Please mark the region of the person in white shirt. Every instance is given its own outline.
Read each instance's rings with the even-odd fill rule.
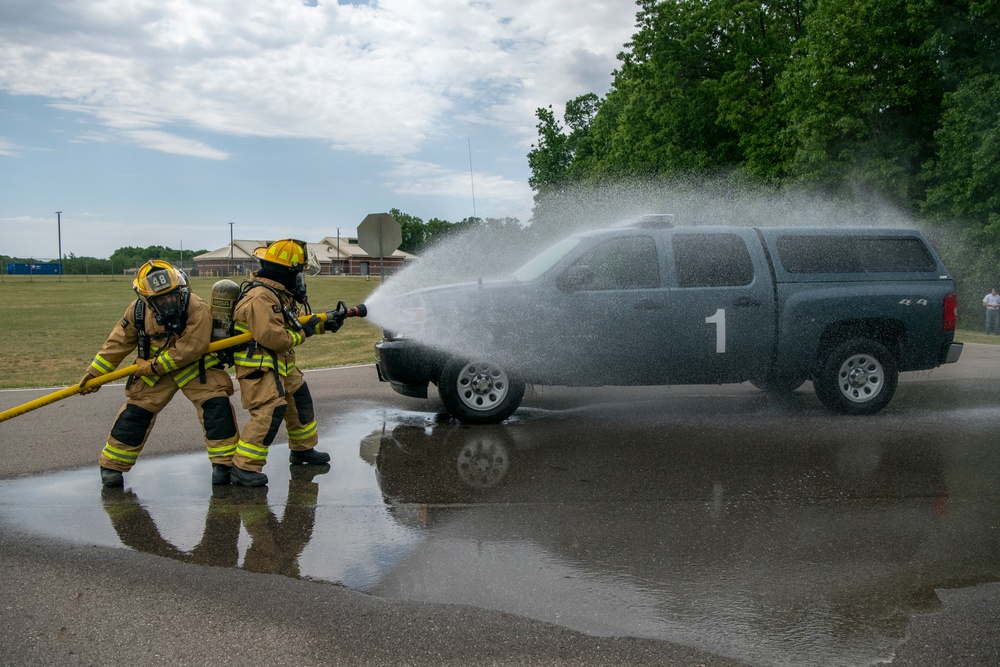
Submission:
[[[983,305],[986,311],[985,322],[985,333],[990,335],[991,331],[995,335],[1000,335],[1000,295],[998,295],[996,288],[992,288],[991,293],[985,296],[983,300]]]

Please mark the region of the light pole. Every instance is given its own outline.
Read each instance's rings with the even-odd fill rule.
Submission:
[[[61,281],[62,276],[63,272],[63,261],[61,247],[61,211],[57,211],[57,227],[58,241],[59,263],[59,272],[60,276],[59,280]]]
[[[338,226],[337,231],[337,271],[338,275],[341,271],[340,254],[340,229]]]
[[[233,228],[234,222],[229,222],[230,230],[230,248],[229,271],[229,275],[232,276],[233,274]]]

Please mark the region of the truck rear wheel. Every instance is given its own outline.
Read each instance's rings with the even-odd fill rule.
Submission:
[[[461,422],[469,424],[482,424],[499,423],[511,415],[519,406],[524,394],[524,382],[510,375],[496,363],[484,358],[477,358],[473,360],[450,359],[443,367],[438,387],[441,399],[449,413]]]
[[[857,338],[846,341],[834,349],[826,358],[814,383],[817,396],[826,407],[835,412],[852,415],[870,415],[881,411],[892,399],[898,383],[898,366],[895,358],[884,345],[869,339]]]

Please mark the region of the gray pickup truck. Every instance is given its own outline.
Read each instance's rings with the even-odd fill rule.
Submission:
[[[406,396],[427,397],[428,383],[435,384],[450,415],[465,423],[498,423],[512,414],[521,402],[526,384],[578,386],[752,383],[764,392],[792,392],[810,379],[821,402],[832,411],[857,415],[878,413],[892,400],[899,372],[930,369],[959,359],[963,343],[953,341],[957,312],[954,280],[926,238],[915,229],[804,227],[673,226],[668,216],[643,216],[606,229],[578,234],[560,241],[504,279],[426,288],[404,294],[393,306],[401,317],[375,346],[378,377]]]

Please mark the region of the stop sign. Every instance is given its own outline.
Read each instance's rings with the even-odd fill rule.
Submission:
[[[393,253],[400,246],[402,239],[400,224],[389,213],[374,213],[366,216],[357,229],[358,239],[358,245],[372,257],[384,257]]]

